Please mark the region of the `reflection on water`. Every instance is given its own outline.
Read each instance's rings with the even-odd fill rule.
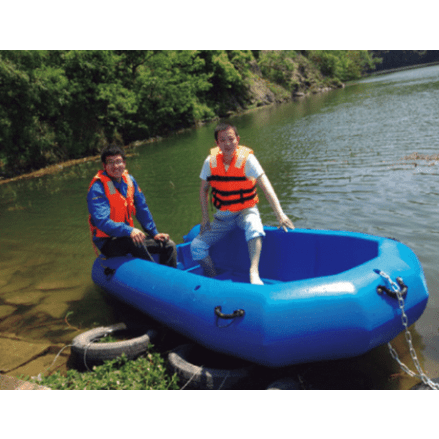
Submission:
[[[343,89],[282,105],[257,110],[234,119],[243,144],[252,147],[275,188],[284,209],[298,228],[341,229],[393,237],[410,246],[421,260],[431,295],[427,310],[411,330],[416,350],[429,376],[439,377],[438,328],[437,317],[439,305],[437,208],[439,163],[433,160],[403,159],[414,152],[430,155],[439,153],[439,132],[437,128],[439,117],[439,66],[434,66],[366,79]],[[91,179],[100,166],[99,162],[90,162],[61,170],[56,174],[0,186],[0,334],[13,334],[22,339],[44,340],[61,346],[70,342],[80,329],[113,322],[114,311],[91,281],[90,272],[94,256],[89,240],[85,196]],[[159,230],[170,234],[177,243],[200,218],[198,195],[200,166],[213,145],[213,123],[176,136],[160,142],[139,147],[127,161],[128,168],[144,191]],[[417,382],[403,374],[390,358],[385,346],[361,358],[362,365],[375,364],[372,379],[379,388],[407,388]],[[403,361],[412,367],[403,333],[393,343]],[[264,223],[271,225],[277,224],[271,208],[262,196],[260,208]]]

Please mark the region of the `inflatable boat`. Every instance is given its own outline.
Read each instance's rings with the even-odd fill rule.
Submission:
[[[196,225],[185,238],[185,242],[178,245],[178,269],[135,258],[130,256],[105,259],[101,256],[96,259],[92,271],[92,280],[105,291],[209,349],[269,367],[281,367],[295,364],[352,357],[360,355],[391,340],[405,329],[401,320],[401,299],[410,326],[423,314],[428,298],[427,286],[421,265],[414,253],[405,245],[393,239],[351,232],[298,229],[286,231],[267,226],[260,263],[260,272],[264,285],[249,284],[249,257],[244,235],[241,230],[234,231],[211,249],[211,256],[219,273],[216,278],[205,277],[200,266],[191,258],[190,243],[200,228]]]

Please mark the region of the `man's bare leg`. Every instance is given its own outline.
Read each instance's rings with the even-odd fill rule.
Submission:
[[[262,281],[259,274],[259,264],[260,256],[262,248],[262,237],[252,238],[249,242],[248,240],[248,245],[250,260],[250,284],[263,285]]]

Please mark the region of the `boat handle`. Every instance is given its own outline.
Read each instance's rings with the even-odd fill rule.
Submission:
[[[243,309],[240,309],[236,310],[231,314],[226,314],[222,313],[222,309],[221,306],[217,306],[214,310],[216,315],[221,318],[226,319],[231,319],[244,316],[245,312]]]
[[[397,293],[384,286],[378,286],[377,289],[378,294],[383,294],[384,292],[394,299],[398,299]],[[397,277],[396,280],[401,289],[400,292],[401,296],[404,297],[406,296],[408,291],[408,287],[404,284],[403,280],[401,277]]]

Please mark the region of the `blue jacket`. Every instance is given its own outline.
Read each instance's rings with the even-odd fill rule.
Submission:
[[[133,229],[129,224],[113,222],[110,218],[110,205],[105,193],[104,187],[101,181],[96,181],[90,189],[87,195],[87,199],[88,209],[91,216],[93,224],[99,229],[112,237],[129,237]],[[136,217],[139,222],[146,233],[153,237],[158,233],[155,223],[147,205],[144,194],[140,191],[137,183],[134,178],[130,175],[134,185],[135,190],[134,195],[134,202],[136,209]],[[120,183],[114,180],[113,181],[115,187],[125,198],[127,194],[127,185],[122,179]],[[93,242],[100,251],[108,238],[101,238],[93,237]]]

